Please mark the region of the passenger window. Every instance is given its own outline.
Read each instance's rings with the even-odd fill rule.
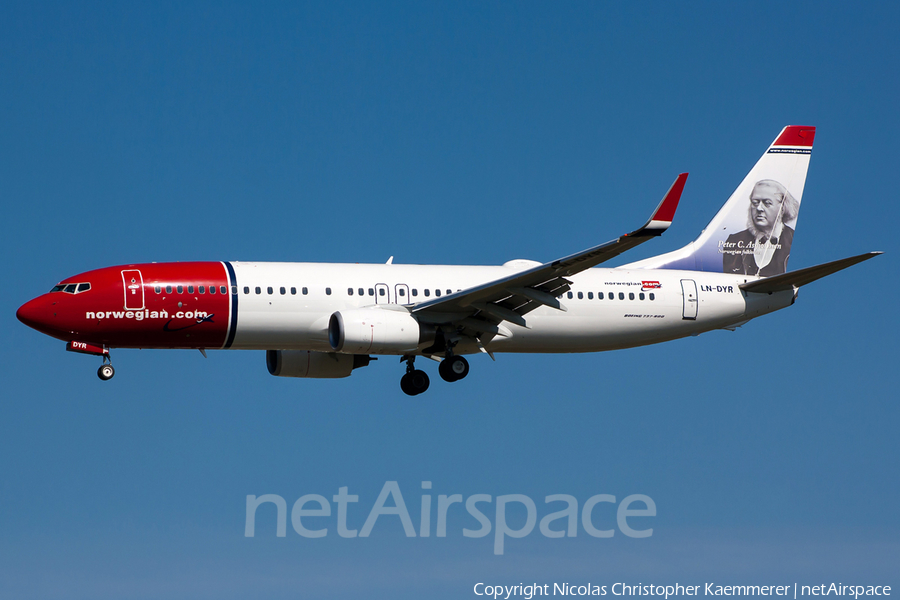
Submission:
[[[227,294],[227,287],[225,286],[220,286],[220,291],[222,295]],[[232,286],[232,293],[233,295],[237,295],[237,286]]]
[[[418,293],[417,289],[415,288],[413,288],[411,292],[413,297],[417,297]]]
[[[291,287],[290,289],[291,295],[296,295],[296,287]]]
[[[427,297],[431,296],[430,295],[430,290],[426,288],[425,290],[424,288],[424,295]]]
[[[655,300],[655,295],[654,293],[650,293],[649,296],[649,300],[651,300],[651,301]]]
[[[330,287],[326,287],[325,290],[326,295],[331,295],[332,291]]]
[[[257,286],[256,288],[255,286],[255,292],[257,295],[261,294],[261,287]]]
[[[211,294],[215,294],[216,292],[216,286],[209,286],[209,293]]]
[[[269,286],[268,288],[267,286],[267,293],[270,295],[272,295],[274,290],[273,291],[273,287]]]
[[[199,287],[198,285],[198,290],[199,294],[205,294],[205,286],[201,285]]]
[[[353,288],[348,288],[348,295],[351,296],[353,295]]]
[[[193,294],[194,292],[194,287],[193,285],[189,285],[188,288],[188,292],[189,294]]]
[[[619,300],[624,300],[625,296],[624,297],[624,293],[620,292],[619,291],[618,296]]]
[[[362,288],[358,288],[358,295],[360,296],[364,296],[364,289]]]
[[[448,295],[452,294],[452,290],[451,289],[447,289],[446,292],[447,296]]]
[[[374,289],[372,288],[368,288],[368,295],[370,296],[374,296]]]
[[[435,291],[435,295],[438,297],[442,296],[441,295],[441,291],[440,289],[436,289]]]
[[[645,295],[642,291],[642,293],[639,293],[639,300],[643,300],[645,299]]]
[[[573,292],[569,291],[568,293],[567,291],[567,297],[568,299],[572,299],[574,296]]]
[[[167,285],[165,289],[167,294],[171,294],[172,292],[172,287],[171,285]]]
[[[159,286],[155,286],[155,292],[156,294],[160,294],[161,292],[161,287]]]
[[[385,295],[385,291],[384,288],[380,288],[379,287],[378,292],[380,296],[384,296]]]
[[[399,290],[399,294],[401,297],[405,297],[405,289],[401,288]]]
[[[588,295],[588,299],[593,299],[593,296],[594,298],[593,292],[588,292],[587,297]]]
[[[184,290],[184,289],[183,285],[178,285],[177,288],[177,292],[178,294],[182,294]]]
[[[303,287],[301,291],[303,295],[307,295],[308,293],[308,289],[307,287]]]
[[[578,299],[583,299],[583,293],[579,291],[577,294]]]
[[[280,287],[280,291],[279,289],[281,295],[285,295],[286,293],[286,288],[284,287]]]
[[[90,290],[91,284],[89,283],[80,283],[77,288],[77,292],[84,292]]]
[[[634,300],[635,298],[635,297],[634,293],[629,293],[629,300]]]
[[[603,300],[604,298],[604,293],[602,292],[598,292],[597,297],[599,300]]]

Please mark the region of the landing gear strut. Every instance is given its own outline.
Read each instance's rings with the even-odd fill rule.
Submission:
[[[406,356],[401,359],[407,362],[406,374],[401,377],[400,386],[402,391],[408,395],[413,396],[420,394],[428,389],[430,382],[428,375],[423,371],[414,368],[414,364],[415,356]]]
[[[469,371],[469,365],[467,360],[463,356],[449,355],[439,364],[439,373],[442,379],[448,382],[453,382],[465,378]]]
[[[108,360],[110,360],[108,354],[103,356],[104,362],[98,370],[98,376],[101,380],[106,381],[110,379],[114,376],[115,372],[114,368]]]

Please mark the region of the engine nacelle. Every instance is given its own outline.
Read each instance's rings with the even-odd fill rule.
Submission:
[[[353,369],[369,365],[371,358],[366,355],[357,355],[295,350],[267,350],[266,355],[266,362],[269,373],[275,376],[288,377],[331,378],[341,378],[349,376]]]
[[[402,354],[415,351],[420,341],[420,324],[407,310],[393,310],[373,307],[368,308],[334,312],[330,319],[328,331],[330,344],[335,351],[346,353]]]

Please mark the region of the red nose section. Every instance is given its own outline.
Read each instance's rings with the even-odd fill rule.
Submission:
[[[42,297],[38,297],[22,305],[18,310],[16,314],[17,318],[24,324],[37,330],[42,331],[47,328],[47,320],[48,302]]]
[[[46,294],[26,303],[19,308],[16,315],[19,320],[26,325],[40,332],[57,338],[66,340],[70,338],[68,329],[57,315],[59,308],[55,299]]]

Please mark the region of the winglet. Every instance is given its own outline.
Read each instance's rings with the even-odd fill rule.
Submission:
[[[632,236],[644,235],[659,236],[671,225],[689,173],[680,173],[646,224],[640,229],[627,235]]]

